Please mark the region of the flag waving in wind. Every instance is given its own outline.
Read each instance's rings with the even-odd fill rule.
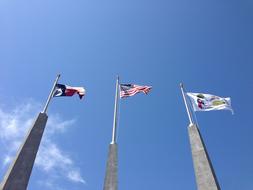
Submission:
[[[228,96],[228,98],[224,98],[217,96],[209,94],[197,93],[187,93],[187,94],[191,101],[194,111],[202,111],[221,110],[229,110],[233,112],[231,104],[231,100]]]
[[[138,93],[142,92],[146,94],[148,94],[152,87],[150,86],[141,86],[133,84],[120,84],[120,98],[124,98],[126,97],[133,96]]]
[[[77,93],[78,94],[80,99],[82,99],[82,98],[85,94],[85,89],[82,87],[73,87],[66,85],[60,84],[56,84],[54,92],[53,97],[68,96],[72,96]]]

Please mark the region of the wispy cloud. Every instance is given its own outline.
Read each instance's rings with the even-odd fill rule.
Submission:
[[[38,183],[45,189],[63,189],[57,184],[57,180],[63,178],[68,180],[68,182],[85,184],[85,181],[80,172],[80,169],[76,165],[74,161],[69,154],[66,154],[65,151],[58,146],[53,137],[57,134],[66,132],[69,128],[75,124],[76,120],[74,119],[67,120],[63,120],[59,114],[50,114],[45,133],[43,137],[37,157],[35,162],[35,166],[42,172],[46,174],[47,179],[42,179],[43,183]],[[30,128],[36,116],[34,113],[39,113],[40,104],[32,102],[21,105],[17,107],[12,110],[6,112],[5,109],[0,107],[0,132],[1,152],[5,153],[0,155],[0,160],[2,163],[2,169],[6,169],[6,168],[12,160],[16,153],[16,152],[29,128]]]
[[[85,184],[86,183],[80,174],[81,173],[77,170],[70,170],[72,171],[68,172],[68,178],[74,182],[79,182]]]

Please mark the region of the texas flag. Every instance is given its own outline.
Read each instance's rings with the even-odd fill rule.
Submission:
[[[56,84],[56,86],[54,92],[53,97],[68,96],[72,96],[77,93],[78,94],[80,99],[82,99],[82,98],[85,94],[85,89],[82,87],[73,87],[66,85],[60,84]]]

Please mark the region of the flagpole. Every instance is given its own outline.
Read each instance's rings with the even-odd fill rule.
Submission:
[[[112,136],[112,140],[111,144],[115,144],[116,142],[117,127],[118,107],[118,102],[119,96],[118,98],[119,92],[118,93],[119,85],[119,76],[117,76],[116,85],[116,90],[115,99],[114,110],[114,114],[113,127]]]
[[[46,113],[48,106],[53,96],[53,95],[55,88],[56,85],[60,77],[60,74],[58,74],[54,82],[53,86],[49,95],[47,101],[43,110],[42,113]]]
[[[193,121],[192,116],[190,111],[189,106],[186,99],[185,95],[185,91],[184,88],[183,83],[180,83],[180,86],[183,98],[185,104],[188,117],[190,122],[190,126],[193,125]]]

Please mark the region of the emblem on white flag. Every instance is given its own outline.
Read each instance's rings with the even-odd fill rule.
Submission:
[[[229,110],[233,112],[232,106],[231,105],[231,101],[230,97],[225,98],[214,95],[209,94],[197,93],[187,93],[187,94],[191,101],[194,111],[203,111],[222,110]]]

